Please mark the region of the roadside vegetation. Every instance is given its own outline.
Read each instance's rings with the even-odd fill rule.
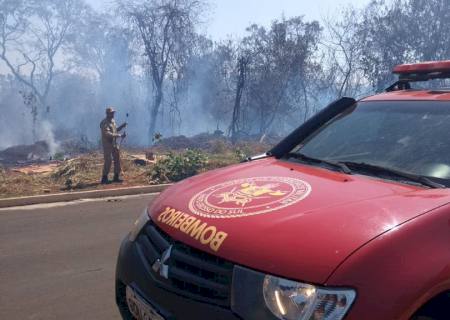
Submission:
[[[237,163],[244,159],[248,156],[268,150],[269,146],[257,143],[242,143],[235,146],[219,142],[214,148],[208,150],[194,149],[175,149],[169,150],[165,147],[160,146],[161,151],[156,152],[145,150],[125,150],[122,154],[122,161],[124,182],[120,184],[113,184],[103,185],[99,184],[103,162],[103,155],[97,151],[85,154],[66,160],[57,160],[40,164],[4,168],[0,167],[0,198],[86,190],[101,189],[176,182],[199,173]],[[146,159],[146,153],[152,155],[152,160]]]

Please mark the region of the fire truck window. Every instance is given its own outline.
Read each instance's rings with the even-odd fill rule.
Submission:
[[[393,168],[417,174],[446,179],[450,179],[450,106],[448,102],[429,101],[397,102],[360,102],[353,112],[343,117],[334,120],[304,143],[298,151],[312,157],[337,161],[363,162],[376,165]]]

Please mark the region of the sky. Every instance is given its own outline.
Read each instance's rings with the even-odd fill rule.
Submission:
[[[241,36],[249,25],[253,23],[264,25],[269,25],[271,21],[283,15],[287,17],[304,15],[307,20],[321,20],[321,18],[338,14],[340,9],[351,4],[361,7],[368,3],[371,0],[208,0],[211,5],[211,12],[206,22],[204,31],[215,40],[222,40],[229,35]],[[96,8],[100,9],[112,1],[110,0],[86,0]]]

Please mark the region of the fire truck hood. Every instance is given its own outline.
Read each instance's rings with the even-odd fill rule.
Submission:
[[[212,171],[183,181],[167,189],[149,206],[149,214],[158,226],[176,240],[230,261],[266,273],[311,283],[323,284],[339,264],[350,255],[376,237],[418,216],[450,202],[450,193],[445,189],[432,189],[383,180],[356,174],[349,175],[316,167],[269,158]]]

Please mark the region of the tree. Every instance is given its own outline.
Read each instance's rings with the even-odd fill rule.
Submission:
[[[244,50],[242,50],[238,53],[236,69],[235,94],[233,108],[232,118],[229,130],[232,142],[235,143],[239,137],[242,129],[242,125],[240,124],[242,115],[242,98],[246,84],[250,61],[250,55]]]
[[[410,0],[404,3],[405,8],[404,13],[409,28],[404,31],[410,35],[411,50],[417,51],[417,59],[421,61],[443,60],[450,59],[450,44],[446,36],[450,33],[450,2],[447,0]]]
[[[82,3],[69,0],[54,1],[48,0],[0,0],[0,57],[8,68],[9,72],[30,91],[28,95],[36,96],[37,106],[33,113],[33,123],[35,128],[39,111],[49,112],[48,98],[56,72],[56,57],[65,43],[67,37],[76,21],[76,17],[80,15],[83,10]]]
[[[246,30],[250,33],[243,41],[252,59],[248,73],[248,90],[250,107],[252,111],[252,118],[258,119],[258,125],[257,132],[263,137],[270,132],[274,123],[286,117],[292,117],[292,113],[297,109],[302,109],[304,114],[308,114],[309,106],[310,74],[317,72],[317,66],[313,58],[316,51],[321,32],[321,28],[318,22],[304,22],[301,16],[288,19],[275,20],[268,31],[263,26],[254,25]]]
[[[73,56],[73,63],[80,71],[80,73],[87,72],[94,75],[98,85],[97,91],[103,104],[117,104],[121,105],[126,104],[130,104],[133,96],[130,91],[130,83],[132,79],[133,58],[132,55],[132,36],[121,26],[113,23],[114,19],[110,14],[98,14],[92,11],[84,20],[77,29],[77,34],[71,37],[71,45],[75,54]],[[125,102],[123,97],[127,97]]]
[[[358,28],[358,35],[355,41],[360,41],[360,46],[361,66],[364,73],[367,78],[376,92],[381,92],[396,79],[392,74],[392,70],[394,66],[410,61],[411,62],[415,60],[415,50],[411,46],[411,38],[417,36],[410,33],[409,22],[406,18],[405,13],[405,9],[408,4],[401,0],[397,0],[392,3],[386,4],[385,1],[372,1],[363,11],[363,16]]]
[[[329,89],[333,99],[337,99],[346,96],[354,97],[360,95],[365,85],[364,76],[360,65],[361,55],[361,44],[357,40],[361,17],[359,11],[354,8],[350,7],[337,19],[329,18],[325,19],[325,23],[327,35],[323,42],[323,50],[325,55],[326,75],[324,80]]]
[[[212,62],[210,63],[212,71],[207,74],[208,87],[204,91],[211,98],[204,103],[206,110],[211,113],[216,122],[216,129],[220,129],[219,124],[226,122],[229,130],[228,121],[229,116],[233,114],[236,106],[236,96],[240,96],[238,92],[242,86],[238,84],[240,78],[239,74],[247,72],[243,66],[239,69],[239,61],[242,59],[249,59],[242,50],[235,46],[235,42],[230,39],[216,44],[214,49]],[[236,123],[234,130],[235,134],[239,132],[239,123]],[[238,115],[237,119],[240,120]],[[233,137],[232,133],[229,134]]]
[[[392,70],[394,66],[404,63],[411,63],[421,61],[450,59],[450,46],[445,36],[450,32],[450,26],[448,22],[450,18],[450,4],[448,0],[396,0],[391,2],[381,1],[372,1],[362,12],[362,18],[359,23],[356,40],[360,45],[360,64],[364,73],[376,91],[382,91],[395,80]]]
[[[203,2],[196,0],[152,0],[148,1],[121,2],[120,10],[129,23],[132,30],[143,47],[146,60],[143,68],[150,78],[153,86],[154,97],[149,109],[150,113],[149,136],[150,144],[155,133],[157,119],[164,96],[165,86],[169,77],[173,79],[180,79],[188,60],[196,38],[196,29],[203,7]]]
[[[131,45],[132,39],[130,34],[120,26],[113,23],[114,17],[106,13],[100,14],[92,11],[79,26],[75,35],[70,40],[74,53],[73,64],[79,68],[86,68],[95,73],[101,83],[108,80],[111,76],[110,73],[127,72],[131,69]]]
[[[180,107],[179,119],[181,128],[181,121],[186,122],[188,117],[183,117],[183,111],[200,115],[201,117],[196,116],[199,121],[206,124],[203,130],[214,129],[217,133],[229,130],[230,122],[229,120],[232,114],[235,96],[236,64],[236,55],[238,54],[235,41],[229,39],[215,43],[209,39],[205,38],[198,41],[192,56],[189,61],[187,71],[184,77],[186,80],[184,86],[184,96],[179,97]]]

